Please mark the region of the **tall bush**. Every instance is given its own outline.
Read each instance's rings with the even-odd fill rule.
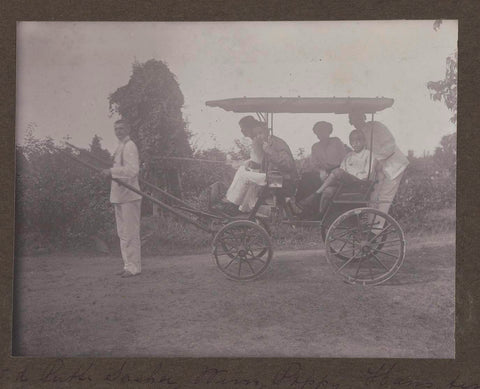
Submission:
[[[106,236],[111,236],[114,228],[112,209],[109,199],[110,186],[108,180],[70,160],[56,149],[51,139],[36,139],[30,134],[24,145],[17,147],[16,223],[17,227],[17,237],[20,248],[27,248],[33,244],[42,247],[50,246],[59,248],[72,247],[81,247],[89,243],[91,237],[99,235]],[[106,157],[104,149],[103,157]]]

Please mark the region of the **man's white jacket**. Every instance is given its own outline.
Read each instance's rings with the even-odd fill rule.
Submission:
[[[137,147],[133,141],[128,136],[120,142],[114,154],[114,165],[110,170],[113,178],[117,178],[139,190],[138,176],[139,172],[139,159]],[[141,196],[112,180],[111,188],[110,201],[112,203],[124,203],[141,199]]]

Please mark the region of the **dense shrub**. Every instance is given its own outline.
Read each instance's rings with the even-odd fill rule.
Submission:
[[[23,146],[17,148],[16,225],[17,248],[26,250],[48,248],[83,248],[92,244],[92,238],[99,238],[113,248],[118,246],[114,221],[113,208],[109,202],[110,183],[105,178],[67,158],[56,149],[50,139],[39,140],[29,136]],[[443,232],[452,230],[455,225],[456,176],[455,171],[456,148],[454,135],[442,139],[441,145],[433,155],[420,158],[410,157],[410,163],[396,197],[391,212],[406,232],[419,231]],[[145,247],[148,253],[169,252],[179,247],[187,251],[193,251],[200,247],[205,247],[210,240],[210,236],[165,213],[155,217],[145,217],[142,221],[142,234],[152,237]],[[206,206],[205,189],[214,182],[221,181],[228,185],[236,171],[226,164],[184,161],[180,169],[184,200],[197,207]],[[296,230],[286,229],[277,236],[279,246],[309,247],[310,243],[318,241],[318,231]],[[216,148],[195,152],[195,158],[222,161],[226,160],[226,153]],[[89,152],[83,153],[82,158],[88,159],[90,154],[106,159],[110,158],[109,153],[101,148],[99,138],[95,136]]]
[[[30,137],[24,146],[17,148],[16,220],[17,248],[22,249],[29,249],[48,246],[60,248],[71,247],[82,247],[91,242],[91,238],[99,234],[111,238],[114,231],[114,223],[112,207],[109,201],[109,182],[105,178],[70,160],[57,150],[50,139],[38,140]]]
[[[450,228],[454,227],[454,213],[452,218],[452,213],[445,210],[454,210],[456,203],[456,142],[455,133],[442,138],[441,147],[437,148],[432,156],[417,158],[410,156],[410,164],[405,173],[390,213],[400,222],[406,231],[443,231],[448,224]],[[442,214],[446,215],[444,219],[438,217]]]

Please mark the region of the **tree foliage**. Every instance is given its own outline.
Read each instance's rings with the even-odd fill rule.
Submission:
[[[413,156],[413,153],[409,155],[410,164],[405,173],[403,182],[400,186],[391,210],[392,215],[397,219],[406,231],[425,231],[437,229],[442,226],[435,225],[432,215],[438,214],[447,210],[454,210],[456,202],[456,133],[443,136],[433,155],[418,158]],[[444,228],[451,227],[445,219],[437,222],[445,224]]]
[[[152,59],[144,63],[135,62],[129,82],[110,95],[109,99],[111,111],[118,113],[131,124],[132,131],[131,136],[139,148],[144,161],[151,161],[154,157],[165,156],[190,156],[192,152],[189,142],[190,133],[186,130],[186,124],[183,119],[181,110],[184,103],[184,97],[174,75],[163,62]]]
[[[132,74],[127,84],[119,88],[109,96],[109,100],[111,112],[117,112],[124,119],[128,121],[131,127],[131,138],[137,144],[144,168],[142,172],[142,176],[178,194],[180,186],[175,162],[167,158],[171,156],[192,156],[192,151],[189,141],[191,135],[183,118],[181,109],[184,103],[184,97],[174,75],[162,61],[152,59],[144,63],[135,62],[133,65]]]
[[[57,150],[51,138],[37,139],[29,132],[23,146],[17,146],[16,155],[17,160],[16,179],[16,225],[17,247],[28,250],[43,247],[84,247],[90,243],[92,237],[99,234],[109,239],[114,237],[114,228],[112,208],[109,199],[110,186],[108,180],[70,160]],[[97,144],[102,151],[98,137],[93,139],[91,144]],[[110,155],[106,152],[103,157],[109,159]],[[84,151],[84,157],[88,157],[89,151]]]
[[[435,101],[443,101],[449,110],[453,112],[453,116],[450,119],[452,123],[456,123],[457,119],[457,81],[458,53],[457,51],[452,55],[448,56],[446,60],[446,73],[443,80],[435,81],[431,81],[427,83],[427,87],[431,92],[431,98]],[[440,27],[442,23],[442,20],[435,20],[433,27],[436,32]]]

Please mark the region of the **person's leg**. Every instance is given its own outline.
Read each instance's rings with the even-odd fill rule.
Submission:
[[[238,168],[233,180],[225,196],[228,201],[234,204],[239,205],[244,197],[247,190],[248,189],[247,185],[246,172],[245,167],[242,166]]]
[[[390,208],[395,196],[398,189],[403,176],[403,172],[398,176],[392,180],[385,176],[376,196],[378,200],[378,204],[377,209],[387,214],[388,214]]]
[[[254,205],[258,196],[259,188],[257,187],[266,185],[266,174],[264,173],[249,171],[242,167],[237,170],[237,173],[226,195],[226,199],[232,203],[242,207],[241,211],[248,212]]]
[[[329,203],[333,197],[339,186],[333,185],[324,189],[324,191],[323,191],[320,199],[319,212],[319,213],[322,217]]]
[[[295,202],[299,202],[307,197],[313,193],[322,185],[322,181],[318,172],[307,172],[302,174],[297,186],[295,196]]]
[[[124,264],[123,269],[125,272],[126,268],[126,245],[125,224],[123,208],[123,204],[115,203],[114,205],[116,225],[117,229],[117,234],[119,238],[122,258]]]
[[[125,224],[125,238],[126,265],[125,267],[127,271],[133,274],[137,274],[141,272],[141,252],[140,229],[140,219],[141,199],[123,204]]]
[[[260,191],[262,187],[253,183],[248,183],[247,186],[244,197],[239,205],[239,210],[242,212],[250,212],[253,208],[255,205],[258,198],[259,191]]]

